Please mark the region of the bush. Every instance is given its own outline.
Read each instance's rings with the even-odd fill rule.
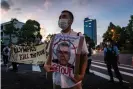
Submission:
[[[133,49],[132,51],[130,50],[123,50],[121,51],[120,52],[120,53],[127,54],[132,54],[133,53]]]
[[[131,44],[124,44],[122,48],[121,46],[121,53],[133,53],[133,45]]]

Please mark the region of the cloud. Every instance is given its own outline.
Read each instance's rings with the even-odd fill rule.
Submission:
[[[10,9],[10,5],[8,1],[1,1],[1,8],[6,11],[8,11]]]
[[[97,31],[99,35],[98,38],[101,42],[102,36],[101,38],[100,34],[102,34],[106,31],[107,27],[109,24],[109,22],[112,22],[119,25],[123,25],[126,24],[129,18],[129,14],[133,13],[132,12],[132,8],[133,8],[131,4],[133,3],[133,0],[109,0],[111,1],[107,0],[2,0],[8,2],[9,6],[9,7],[8,12],[7,12],[1,8],[2,10],[3,20],[1,21],[6,21],[10,18],[15,17],[19,19],[17,20],[27,21],[27,19],[32,19],[37,20],[40,24],[45,26],[45,34],[46,34],[58,32],[61,30],[58,27],[58,18],[62,10],[66,9],[71,11],[74,15],[74,22],[72,27],[75,31],[82,32],[83,32],[84,28],[83,27],[83,21],[85,17],[89,17],[91,19],[96,19],[97,21]],[[13,4],[13,6],[9,3],[12,2]],[[9,10],[11,7],[12,10],[10,10]]]
[[[85,6],[83,5],[88,5],[91,0],[72,0],[72,3],[76,5]]]
[[[17,13],[15,14],[22,14],[22,9],[17,7],[12,10],[15,12]]]
[[[44,5],[45,9],[47,9],[53,4],[49,1],[51,0],[45,0]]]
[[[23,9],[19,8],[14,8],[15,11],[21,11]]]

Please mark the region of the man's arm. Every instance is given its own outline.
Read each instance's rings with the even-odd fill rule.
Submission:
[[[44,70],[45,68],[46,72],[52,72],[53,71],[53,67],[51,66],[52,58],[52,45],[54,40],[55,34],[52,38],[52,39],[49,44],[48,47],[48,49],[46,50],[48,53],[48,58],[46,64],[44,66]]]
[[[75,83],[76,82],[77,83],[78,82],[82,80],[83,80],[87,66],[87,64],[88,56],[87,56],[89,52],[88,51],[88,50],[85,39],[84,38],[83,46],[82,46],[80,58],[81,58],[80,61],[80,65],[81,63],[80,68],[80,74],[76,74],[73,79]]]
[[[51,67],[52,69],[51,63],[50,50],[50,48],[51,42],[50,42],[47,49],[46,50],[48,53],[48,58],[46,62],[46,64],[44,64],[44,68],[46,71],[47,72],[51,72]]]
[[[82,62],[80,74],[83,78],[84,77],[87,66],[87,62],[88,58],[87,54],[82,55],[82,58],[83,56]]]
[[[46,71],[47,72],[52,72],[53,71],[53,67],[51,65],[51,60],[49,56],[48,55],[48,59],[46,63],[45,65],[44,63],[44,68]]]
[[[117,47],[118,46],[114,46],[114,47],[116,54],[118,63],[119,61],[119,51]]]
[[[107,50],[108,49],[104,48],[104,62],[107,63],[106,54]]]
[[[80,74],[77,74],[73,76],[75,77],[71,79],[76,83],[83,80],[87,66],[87,61],[88,57],[87,54],[83,54],[85,55],[82,55],[81,65],[82,64],[80,67]]]
[[[92,54],[92,51],[91,46],[89,46],[88,51],[89,51],[88,56],[89,58]]]

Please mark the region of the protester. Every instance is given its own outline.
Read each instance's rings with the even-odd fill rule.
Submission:
[[[12,67],[14,68],[10,71],[17,72],[18,71],[18,67],[16,62],[12,62]],[[11,48],[13,48],[13,44],[10,44],[11,53],[13,49]]]
[[[90,70],[92,58],[92,48],[90,44],[90,42],[88,42],[87,45],[89,54],[88,55],[88,64],[86,69],[86,73],[89,74],[91,73]]]
[[[114,45],[112,40],[110,39],[109,38],[106,42],[106,45],[104,49],[104,60],[107,66],[109,77],[110,75],[110,82],[114,82],[112,71],[111,68],[112,70],[112,66],[113,68],[115,73],[117,78],[118,78],[120,83],[122,84],[124,82],[122,81],[123,79],[120,73],[118,68],[119,58],[119,52],[117,46]]]
[[[59,45],[57,45],[57,49],[55,49],[56,51],[55,50],[58,60],[53,60],[51,57],[52,54],[54,54],[54,52],[49,51],[49,55],[50,54],[46,64],[44,66],[44,70],[45,68],[46,72],[53,72],[53,82],[55,87],[53,88],[55,89],[59,88],[60,89],[60,88],[75,89],[82,89],[82,87],[81,83],[84,77],[86,68],[87,66],[87,59],[88,59],[87,57],[88,51],[85,40],[83,40],[83,44],[81,50],[80,48],[81,52],[81,55],[79,56],[82,56],[81,63],[82,61],[82,65],[80,66],[81,70],[80,74],[75,74],[73,78],[71,77],[66,76],[59,72],[55,72],[53,69],[55,68],[51,66],[52,62],[56,61],[56,62],[65,67],[66,66],[70,65],[71,67],[70,63],[71,65],[70,61],[73,61],[78,60],[74,58],[70,60],[70,56],[72,51],[71,45],[66,42],[65,43],[65,39],[64,42],[63,42]],[[58,23],[60,28],[62,29],[60,33],[58,34],[61,34],[63,36],[67,36],[66,38],[68,37],[67,41],[69,40],[69,36],[77,36],[81,37],[82,36],[83,38],[83,35],[72,30],[71,28],[72,22],[73,24],[74,17],[72,13],[70,11],[64,10],[59,17],[59,23]],[[52,41],[51,42],[49,48],[50,50],[53,44],[53,46],[54,46]],[[54,36],[53,39],[51,40],[54,40]],[[57,33],[56,35],[58,35]],[[58,58],[59,57],[61,58]]]
[[[7,45],[5,48],[4,46],[3,53],[3,59],[4,65],[8,65],[7,64],[9,60],[10,53],[10,49]]]

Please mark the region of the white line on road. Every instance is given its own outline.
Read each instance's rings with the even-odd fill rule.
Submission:
[[[94,74],[103,78],[109,80],[111,78],[107,75],[93,70],[90,70],[90,72],[94,72]],[[114,77],[114,81],[120,81],[118,79]],[[130,82],[124,81],[122,82],[128,83]]]
[[[39,66],[37,65],[32,65],[32,71],[36,71],[41,72],[41,70]]]
[[[125,75],[127,75],[133,77],[133,74],[122,71],[119,72]],[[101,68],[102,69],[107,70],[107,68],[96,65],[92,64],[93,67]]]
[[[133,68],[133,66],[123,64],[119,64],[127,67],[129,67]]]
[[[129,68],[120,66],[117,66],[120,68],[129,70],[133,71],[133,68]],[[93,61],[92,62],[92,63],[103,64],[101,65],[105,65],[107,64],[99,62]]]
[[[133,66],[130,65],[120,64],[120,66],[130,67],[133,68]],[[104,63],[104,61],[95,60],[94,62],[99,62]]]
[[[10,66],[9,69],[12,69],[14,67]]]

